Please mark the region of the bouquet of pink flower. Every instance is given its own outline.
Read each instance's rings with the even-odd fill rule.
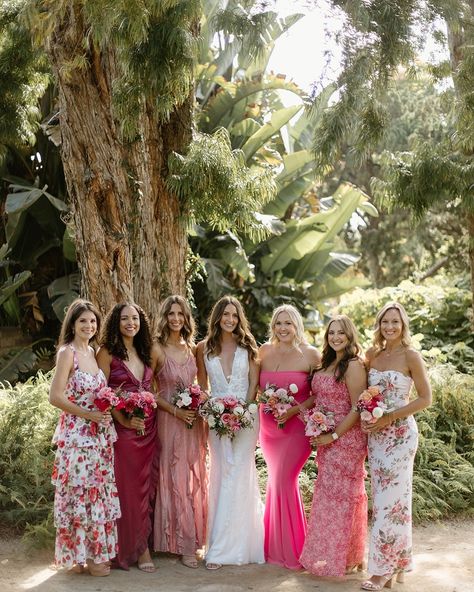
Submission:
[[[360,394],[356,407],[361,416],[361,420],[370,423],[374,423],[381,417],[387,409],[387,405],[383,402],[383,395],[378,386],[370,386]]]
[[[186,387],[178,387],[172,399],[172,403],[179,408],[199,411],[202,407],[209,397],[208,393],[202,389],[198,384],[191,384]],[[193,424],[187,422],[186,427],[192,430]]]
[[[117,395],[113,389],[109,387],[102,387],[96,391],[96,396],[93,401],[94,405],[102,412],[106,412],[115,409],[119,409],[123,408],[123,402]],[[98,426],[97,423],[92,423],[91,430],[93,434],[97,434],[97,430]]]
[[[252,402],[248,403],[242,400],[232,396],[209,398],[200,409],[199,413],[206,421],[210,429],[214,430],[219,437],[225,436],[232,440],[238,432],[252,426],[258,409],[256,404]]]
[[[293,395],[298,392],[298,387],[293,383],[286,388],[277,388],[275,384],[267,384],[263,392],[258,395],[257,401],[262,407],[264,413],[268,414],[272,414],[277,422],[279,418],[285,414],[289,409],[297,404]],[[283,428],[285,423],[278,423],[278,428]]]
[[[316,437],[320,435],[333,432],[335,428],[335,417],[333,412],[327,411],[315,407],[312,409],[307,410],[302,413],[302,418],[305,424],[305,435],[311,437]]]
[[[145,391],[130,392],[118,390],[116,393],[117,397],[121,400],[121,411],[128,417],[138,417],[142,419],[149,417],[157,406],[155,397],[152,393]],[[145,430],[137,430],[137,435],[145,435]]]

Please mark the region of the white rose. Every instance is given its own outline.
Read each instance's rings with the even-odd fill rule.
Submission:
[[[298,388],[296,384],[292,383],[288,387],[291,393],[296,394],[298,392]]]
[[[255,403],[251,403],[248,407],[248,410],[250,414],[255,415],[257,412],[258,408],[256,404]]]
[[[378,419],[378,418],[382,417],[383,413],[383,410],[379,407],[375,407],[373,411],[372,412],[373,417]]]
[[[220,402],[216,402],[214,405],[214,407],[218,412],[219,413],[223,413],[225,409],[225,408],[224,404]]]
[[[192,400],[192,398],[188,395],[184,396],[183,396],[181,400],[183,406],[187,406],[191,404]]]
[[[293,396],[289,396],[288,399],[288,401],[291,403],[295,401],[293,400],[295,400]]]
[[[239,406],[236,406],[233,411],[234,414],[239,415],[243,414],[244,410],[243,407]]]
[[[210,428],[214,427],[216,423],[214,416],[213,417],[212,415],[207,418],[207,422]]]
[[[269,396],[273,396],[275,392],[275,390],[271,388],[269,388],[265,390],[265,394]]]

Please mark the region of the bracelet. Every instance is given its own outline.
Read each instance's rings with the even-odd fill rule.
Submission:
[[[351,408],[351,412],[357,413],[358,411],[358,409],[356,405],[353,405]]]
[[[177,408],[175,405],[173,408],[173,416],[176,417],[176,414]]]

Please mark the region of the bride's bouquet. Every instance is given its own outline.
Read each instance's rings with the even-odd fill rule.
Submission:
[[[362,421],[370,423],[375,423],[387,410],[387,406],[384,402],[384,397],[378,386],[370,386],[360,394],[356,407],[359,413]]]
[[[207,423],[210,429],[215,431],[219,437],[226,437],[232,440],[238,432],[244,429],[252,427],[258,409],[256,403],[247,403],[241,399],[231,396],[210,398],[200,408],[199,413]]]
[[[267,383],[267,384],[263,392],[258,395],[257,401],[262,407],[264,414],[272,414],[277,422],[289,409],[297,404],[293,395],[295,395],[298,391],[296,384],[292,383],[286,388],[276,387],[276,385]],[[283,428],[285,423],[278,423],[278,428]]]
[[[191,384],[186,387],[178,387],[172,399],[172,403],[177,407],[183,409],[187,409],[199,412],[208,399],[209,397],[208,393],[202,389],[198,384]],[[187,423],[186,426],[188,429],[192,429],[193,425]]]
[[[136,417],[143,419],[149,417],[157,406],[155,397],[151,392],[145,391],[130,392],[118,390],[116,393],[117,397],[122,400],[121,407],[122,412],[129,418]],[[145,435],[145,430],[137,430],[137,435]]]
[[[301,416],[305,425],[305,435],[311,437],[316,437],[322,434],[331,433],[335,430],[335,417],[333,412],[320,409],[316,407],[315,408],[304,411]]]

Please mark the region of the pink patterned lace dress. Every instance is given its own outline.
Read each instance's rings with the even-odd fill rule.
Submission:
[[[196,551],[205,545],[207,520],[208,498],[207,490],[208,486],[206,463],[207,435],[204,423],[199,417],[190,430],[184,422],[163,410],[158,410],[158,436],[160,443],[159,469],[154,521],[154,550],[161,552],[167,552],[185,555],[194,555]],[[170,403],[178,386],[185,387],[194,382],[197,371],[194,355],[190,355],[185,364],[180,364],[167,355],[163,366],[157,375],[160,396]]]
[[[107,427],[98,427],[96,423],[62,411],[53,438],[53,444],[57,445],[52,477],[52,482],[55,487],[54,510],[54,522],[56,529],[55,560],[57,566],[69,568],[75,565],[84,565],[88,559],[100,564],[110,560],[117,554],[117,538],[116,519],[120,517],[120,506],[114,476],[113,443],[116,439],[116,434],[113,424]],[[67,346],[74,350],[74,371],[67,385],[66,392],[68,399],[84,409],[91,410],[96,409],[93,402],[97,391],[106,385],[106,379],[101,369],[95,375],[79,370],[77,355],[72,346]]]
[[[364,555],[367,530],[367,497],[364,485],[365,472],[364,463],[367,453],[367,437],[362,431],[358,422],[336,441],[328,445],[318,447],[316,460],[318,467],[318,474],[314,491],[312,508],[308,526],[308,531],[300,561],[307,570],[318,576],[344,576],[347,567],[362,563]],[[312,392],[316,396],[315,407],[334,412],[336,425],[341,422],[351,409],[351,399],[345,383],[337,382],[333,375],[315,373],[312,382]]]
[[[304,425],[298,417],[293,417],[285,423],[284,428],[279,428],[273,416],[265,413],[260,409],[260,444],[268,469],[264,519],[265,533],[265,558],[267,562],[291,569],[302,569],[299,560],[306,534],[306,518],[299,488],[298,477],[311,452],[309,440],[304,433]],[[269,383],[286,389],[293,382],[299,389],[295,397],[299,404],[308,398],[310,388],[308,372],[292,371],[260,371],[260,388],[264,390]]]

